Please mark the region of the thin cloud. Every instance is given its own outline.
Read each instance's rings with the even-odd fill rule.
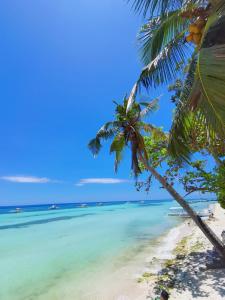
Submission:
[[[57,182],[45,177],[26,176],[2,176],[0,179],[11,182],[18,183],[42,183]]]
[[[128,180],[124,179],[107,178],[87,178],[85,179],[81,179],[77,184],[76,182],[76,186],[82,186],[86,184],[117,184],[130,182]]]

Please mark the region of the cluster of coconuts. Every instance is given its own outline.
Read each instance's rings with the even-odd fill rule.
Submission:
[[[189,29],[190,34],[186,37],[186,41],[188,42],[192,42],[198,46],[200,44],[202,37],[204,29],[206,22],[206,20],[201,18],[202,17],[198,17],[196,21],[194,23],[190,24]]]
[[[195,9],[186,11],[181,14],[182,17],[184,18],[193,19],[194,17],[195,21],[189,26],[189,34],[186,38],[187,43],[188,42],[192,42],[198,46],[200,46],[199,45],[201,41],[205,25],[206,25],[207,20],[209,13],[208,9],[206,9],[201,7]]]

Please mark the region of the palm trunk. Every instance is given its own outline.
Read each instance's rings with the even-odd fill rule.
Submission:
[[[148,163],[143,157],[141,153],[139,153],[139,156],[140,160],[144,165],[147,170],[149,170],[152,174],[162,185],[169,193],[179,204],[188,214],[195,223],[201,230],[207,238],[212,244],[223,259],[225,262],[225,245],[220,240],[208,226],[195,212],[188,203],[184,200],[182,196],[178,194],[174,188],[152,167],[148,164]]]

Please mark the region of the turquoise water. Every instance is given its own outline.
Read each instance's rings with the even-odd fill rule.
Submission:
[[[65,209],[49,210],[42,208],[25,209],[20,213],[0,214],[0,268],[1,272],[0,289],[0,298],[5,300],[58,299],[57,295],[63,295],[62,286],[71,285],[73,295],[65,297],[63,299],[79,299],[86,282],[92,283],[93,277],[96,283],[102,274],[106,276],[108,271],[126,264],[142,251],[153,239],[178,223],[178,219],[167,216],[169,207],[173,206],[171,201],[144,202],[111,204],[100,206],[92,206],[84,208],[72,208],[62,207]]]

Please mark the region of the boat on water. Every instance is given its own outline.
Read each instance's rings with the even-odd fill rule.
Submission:
[[[169,216],[173,216],[185,218],[189,218],[190,217],[184,209],[180,207],[171,207],[169,212],[168,215]],[[200,217],[209,217],[213,215],[212,211],[209,209],[205,209],[201,211],[196,211],[196,214]]]
[[[87,206],[87,204],[83,203],[85,204],[82,204],[78,207],[82,208],[86,208]]]
[[[52,205],[47,209],[52,210],[60,208],[59,207],[55,205]]]
[[[16,209],[9,211],[12,213],[21,213],[22,211],[22,209],[20,208],[14,208]]]

